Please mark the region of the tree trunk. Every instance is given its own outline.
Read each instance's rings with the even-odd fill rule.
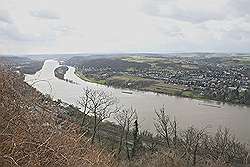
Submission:
[[[96,134],[96,126],[94,126],[93,133],[91,140],[91,143],[94,144],[94,142]]]
[[[136,119],[134,125],[135,123],[134,127],[135,125],[134,129],[133,134],[134,141],[133,142],[132,154],[132,157],[136,156],[135,155],[138,143],[138,131],[139,133],[138,127],[138,123]]]
[[[97,117],[98,116],[94,115],[94,124],[93,133],[91,141],[92,145],[93,144],[95,139],[97,128]]]
[[[82,119],[81,127],[82,126],[83,127],[85,122],[86,116],[85,112],[84,114],[83,112],[84,115]]]
[[[197,165],[196,164],[196,160],[198,147],[198,144],[196,144],[195,147],[193,154],[193,166]]]
[[[128,137],[129,129],[127,133],[126,131],[125,137],[126,147],[126,151],[128,160],[130,160],[130,155],[128,143]]]
[[[117,155],[118,157],[122,149],[123,141],[124,130],[124,128],[120,137],[119,147]]]
[[[168,132],[169,131],[165,130],[166,139],[168,148],[170,148],[170,144],[169,139]]]
[[[174,121],[174,146],[176,149],[177,141],[177,124],[175,119]]]

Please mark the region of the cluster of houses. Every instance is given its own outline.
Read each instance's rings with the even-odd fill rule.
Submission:
[[[109,67],[95,68],[97,67],[90,67],[86,68],[84,67],[81,69],[83,73],[94,76],[98,79],[106,79],[112,76],[121,75],[125,75],[143,78],[163,81],[167,84],[182,85],[188,90],[195,91],[201,95],[212,94],[212,95],[225,94],[229,92],[233,92],[237,91],[238,93],[248,91],[250,83],[249,72],[249,66],[240,65],[234,64],[218,63],[215,61],[196,61],[195,59],[183,60],[179,59],[179,61],[176,61],[168,65],[158,66],[154,64],[149,68],[138,69],[131,67],[126,70],[116,70]]]

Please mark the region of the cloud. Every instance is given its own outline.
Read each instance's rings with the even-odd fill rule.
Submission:
[[[228,5],[231,6],[234,11],[235,14],[239,16],[249,16],[250,14],[250,1],[248,0],[229,0]]]
[[[1,40],[9,40],[24,41],[26,40],[26,37],[19,32],[18,29],[17,30],[14,26],[10,25],[11,26],[5,26],[0,24],[0,36]]]
[[[7,53],[36,53],[91,52],[170,52],[216,51],[220,52],[227,51],[237,52],[250,51],[250,12],[250,0],[125,0],[107,0],[103,1],[97,0],[74,0],[74,2],[66,0],[23,0],[22,2],[9,0],[1,0],[0,19],[0,51],[8,47]]]
[[[12,19],[9,14],[8,11],[4,10],[0,10],[0,22],[10,23],[8,24],[12,23]]]
[[[47,10],[38,10],[34,11],[31,11],[30,14],[31,16],[44,19],[51,19],[55,20],[56,19],[60,19],[60,17],[54,12]]]
[[[237,17],[244,17],[250,14],[250,1],[248,0],[206,0],[207,1],[201,0],[148,0],[145,4],[144,10],[147,14],[158,17],[173,19],[181,21],[185,21],[193,23],[199,23],[208,21],[213,20],[223,20],[232,18]]]
[[[15,25],[11,24],[6,26],[7,25],[4,25],[0,24],[0,36],[1,40],[9,41],[26,42],[33,42],[44,41],[46,40],[43,36],[34,34],[29,34],[20,32],[20,31]]]
[[[4,24],[0,22],[0,40],[2,41],[6,41],[8,44],[8,41],[13,41],[21,43],[45,43],[51,41],[55,41],[58,35],[62,34],[67,32],[64,27],[54,28],[56,29],[46,32],[25,32],[21,31],[18,25],[14,22],[11,24]]]

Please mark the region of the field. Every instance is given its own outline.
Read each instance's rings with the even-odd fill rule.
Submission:
[[[181,96],[190,98],[207,99],[240,104],[250,104],[249,98],[250,68],[250,58],[248,55],[240,56],[227,56],[221,57],[209,56],[179,57],[175,55],[171,57],[163,56],[134,55],[134,56],[126,55],[128,56],[106,58],[88,59],[72,58],[67,65],[74,65],[78,70],[77,75],[84,80],[91,82],[102,84],[119,88],[147,91],[177,96]],[[235,91],[232,89],[238,89]]]
[[[143,90],[155,92],[160,93],[172,95],[181,95],[185,88],[180,86],[175,85],[165,84],[163,82],[159,82],[156,84],[152,84],[151,86],[144,88],[143,89]]]
[[[250,57],[242,57],[238,59],[238,60],[240,64],[250,65]]]
[[[152,63],[160,61],[164,61],[167,59],[160,57],[153,57],[137,56],[132,56],[128,57],[123,57],[122,60],[130,62],[146,63]]]
[[[83,80],[89,82],[96,83],[104,85],[106,84],[106,81],[104,80],[97,80],[94,78],[87,77],[80,72],[76,70],[75,72],[75,76],[76,75]]]

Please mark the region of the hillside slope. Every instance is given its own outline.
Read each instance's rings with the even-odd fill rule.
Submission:
[[[132,160],[116,159],[113,152],[118,150],[109,151],[98,144],[92,144],[87,136],[81,129],[77,121],[66,116],[64,109],[60,105],[49,98],[43,95],[35,89],[30,86],[23,81],[24,78],[22,74],[16,73],[0,66],[0,166],[6,167],[10,166],[37,167],[43,166],[50,167],[69,167],[81,166],[86,167],[90,166],[111,167],[149,167],[153,166],[162,167],[178,167],[193,166],[190,162],[178,154],[173,150],[163,149],[152,153],[143,151],[143,154],[137,156]],[[195,166],[212,167],[219,167],[230,166],[230,164],[221,160],[214,161],[209,158],[205,161],[200,162]]]
[[[88,139],[83,136],[80,132],[79,127],[75,124],[62,117],[60,113],[60,108],[56,106],[54,102],[46,98],[27,84],[23,82],[23,76],[1,68],[0,71],[0,166],[8,167],[9,166],[54,166],[113,166],[113,158],[103,150],[92,145],[88,144]]]

